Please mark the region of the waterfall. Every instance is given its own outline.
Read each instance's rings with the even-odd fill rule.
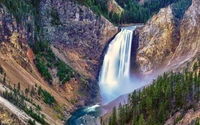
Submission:
[[[99,82],[100,90],[103,100],[103,104],[106,104],[123,94],[126,94],[131,92],[138,87],[142,85],[140,81],[138,86],[137,84],[137,80],[130,77],[130,63],[131,53],[132,39],[133,31],[134,31],[136,27],[125,27],[127,28],[122,28],[121,30],[111,42],[108,47],[106,54],[105,54],[103,63],[101,71],[99,75]],[[67,123],[67,125],[91,125],[100,124],[97,118],[100,114],[100,106],[101,105],[98,104],[91,106],[78,110],[70,119]],[[132,84],[132,81],[134,81],[134,84]]]
[[[108,47],[108,49],[105,55],[102,67],[99,78],[99,83],[101,94],[103,99],[103,103],[105,104],[111,101],[117,97],[123,94],[129,93],[129,92],[133,91],[133,88],[129,86],[131,85],[130,76],[130,64],[131,52],[132,38],[133,32],[136,28],[137,27],[134,26],[130,27],[122,28],[121,30],[111,42]]]

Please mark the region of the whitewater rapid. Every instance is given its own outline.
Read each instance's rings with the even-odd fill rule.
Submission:
[[[103,100],[102,100],[104,104],[105,104],[111,101],[119,96],[130,92],[133,91],[133,86],[131,85],[130,74],[130,67],[131,49],[133,33],[136,27],[134,26],[133,26],[131,27],[122,28],[121,30],[111,42],[104,57],[104,59],[103,63],[99,77],[99,83],[101,95]]]

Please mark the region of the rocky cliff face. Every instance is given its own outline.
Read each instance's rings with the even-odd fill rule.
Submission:
[[[199,69],[198,68],[194,71],[195,63],[197,66],[200,59],[199,57],[200,45],[200,37],[199,39],[200,33],[200,0],[193,0],[191,6],[186,10],[184,15],[182,19],[178,19],[174,16],[171,7],[173,6],[168,6],[167,8],[161,9],[159,13],[155,15],[145,24],[143,28],[139,30],[139,45],[137,53],[136,64],[139,68],[139,72],[143,75],[148,75],[152,76],[156,76],[161,73],[172,70],[176,72],[184,72],[185,70],[190,71],[198,73]],[[189,110],[178,124],[190,124],[192,120],[198,118],[199,110],[194,112]],[[173,120],[175,116],[171,117],[165,124],[173,124]]]
[[[137,56],[137,63],[139,64],[140,70],[143,74],[149,73],[153,73],[155,69],[157,71],[160,67],[164,66],[173,55],[177,46],[178,46],[179,40],[179,31],[177,25],[176,26],[177,21],[173,16],[171,7],[170,6],[168,7],[160,10],[158,14],[153,16],[147,23],[139,32],[139,46]]]
[[[21,93],[23,93],[27,88],[31,87],[35,84],[44,88],[55,97],[59,104],[69,104],[69,110],[72,108],[68,102],[63,98],[55,91],[48,86],[38,72],[33,63],[34,54],[33,53],[28,44],[28,40],[30,42],[32,38],[33,39],[32,35],[32,31],[28,30],[25,24],[26,21],[31,24],[32,23],[31,19],[33,18],[29,17],[21,22],[18,22],[12,13],[9,12],[9,11],[4,4],[1,4],[0,11],[0,66],[2,69],[4,73],[0,75],[0,84],[4,84],[4,86],[9,86],[13,87],[17,84],[15,83],[20,83]],[[42,102],[37,99],[33,98],[32,97],[32,102],[33,102],[41,106],[42,113],[43,113],[46,118],[47,121],[52,122],[52,124],[56,124],[56,119],[58,124],[62,123],[60,119],[58,119],[56,115],[59,115],[49,107]],[[46,113],[48,109],[48,112],[53,112],[56,114],[52,115],[52,113]],[[0,93],[2,94],[3,90],[1,87]],[[13,121],[16,121],[14,117],[16,116],[11,116],[13,117]],[[3,77],[5,77],[5,80],[3,80]],[[21,124],[23,123],[18,123]]]
[[[123,8],[120,7],[122,6],[119,6],[117,2],[114,0],[107,0],[108,10],[110,13],[111,11],[115,13],[120,14],[123,12]]]
[[[21,66],[28,71],[30,71],[29,58],[28,60],[27,53],[29,48],[27,43],[27,39],[30,38],[31,38],[31,32],[28,33],[24,25],[19,24],[16,20],[13,15],[9,13],[9,12],[4,5],[0,9],[0,29],[1,27],[0,34],[0,53],[4,55],[0,57],[2,57],[4,56],[8,58],[12,58]]]
[[[136,64],[138,65],[140,72],[144,75],[149,74],[153,74],[157,75],[161,72],[167,71],[179,67],[183,63],[195,56],[199,51],[199,10],[199,1],[193,0],[192,4],[185,12],[185,14],[182,19],[179,19],[174,16],[173,12],[176,9],[172,9],[172,6],[168,6],[168,7],[160,10],[158,14],[154,15],[144,26],[139,32],[139,46],[137,54]]]
[[[98,68],[103,49],[110,39],[118,32],[118,28],[114,26],[108,21],[104,17],[98,16],[89,9],[84,6],[81,6],[69,0],[47,0],[41,0],[40,4],[39,23],[38,21],[42,33],[39,37],[34,30],[34,15],[30,14],[21,21],[17,21],[15,16],[7,9],[5,5],[0,2],[0,65],[6,74],[6,81],[7,85],[15,86],[16,83],[21,83],[21,90],[24,91],[29,87],[40,86],[54,97],[58,105],[56,110],[45,104],[37,97],[32,99],[35,103],[41,106],[42,112],[46,117],[47,121],[51,122],[51,124],[62,124],[61,120],[65,120],[70,117],[70,113],[92,101],[90,96],[96,97],[98,93],[98,89],[97,78]],[[30,47],[35,42],[35,39],[40,39],[42,36],[42,40],[47,40],[51,42],[51,47],[56,56],[76,70],[80,76],[75,77],[60,87],[59,84],[50,86],[41,76],[34,64],[34,60],[35,56]],[[65,117],[60,118],[60,114],[65,113]],[[52,72],[57,72],[54,68]],[[1,78],[0,85],[3,82]],[[57,113],[59,109],[61,112]],[[1,75],[2,79],[3,75]]]
[[[118,32],[118,28],[114,26],[108,21],[104,17],[95,15],[92,11],[84,6],[81,6],[69,0],[64,1],[62,0],[53,0],[55,1],[47,0],[41,0],[41,23],[44,28],[44,35],[57,49],[61,50],[67,62],[78,71],[83,74],[94,79],[97,77],[99,61],[100,61],[100,56],[107,42],[112,37]],[[51,12],[51,16],[49,16]],[[54,22],[57,21],[57,23]]]
[[[199,27],[200,29],[200,22],[199,24],[200,18],[200,1],[196,0],[193,0],[192,4],[188,10],[186,12],[183,18],[180,23],[180,43],[176,49],[175,53],[174,54],[172,59],[168,65],[171,65],[176,64],[179,62],[184,62],[195,56],[199,51],[200,45],[200,41],[199,37],[200,33]]]

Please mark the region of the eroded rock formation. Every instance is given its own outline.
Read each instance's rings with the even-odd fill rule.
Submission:
[[[58,49],[62,51],[68,62],[74,68],[81,73],[94,79],[97,77],[99,63],[101,54],[106,44],[109,40],[111,38],[118,32],[118,28],[114,26],[107,20],[103,17],[98,16],[89,9],[84,6],[79,5],[69,0],[63,2],[62,0],[58,0],[51,2],[51,0],[42,0],[41,5],[41,22],[44,29],[44,36]],[[57,20],[59,20],[59,24],[54,25],[52,21],[53,21],[55,17],[49,16],[49,12],[53,11],[57,12],[58,15]]]

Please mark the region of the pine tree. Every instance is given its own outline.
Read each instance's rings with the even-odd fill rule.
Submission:
[[[119,103],[118,112],[118,120],[120,125],[123,123],[123,117],[122,117],[124,113],[123,108],[121,104],[121,102]]]
[[[34,86],[32,86],[30,94],[31,98],[35,93],[35,91]]]
[[[145,123],[144,118],[143,114],[142,113],[139,118],[138,125],[144,125],[144,121]]]
[[[18,82],[18,85],[17,92],[20,93],[20,82]]]
[[[117,120],[116,107],[113,108],[112,119],[112,125],[117,125]]]
[[[153,124],[153,119],[152,115],[149,115],[147,122],[147,124],[145,125],[153,125],[154,123]]]
[[[3,82],[5,85],[6,81],[6,73],[4,73]]]

